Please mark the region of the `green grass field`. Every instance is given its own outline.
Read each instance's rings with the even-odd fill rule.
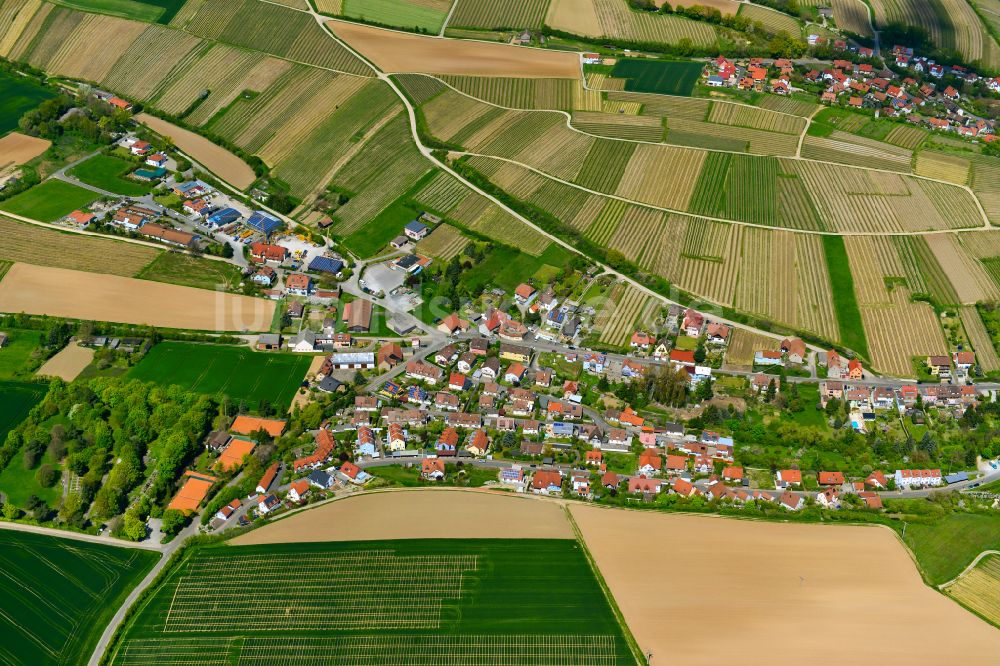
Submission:
[[[612,71],[612,77],[629,79],[624,88],[628,91],[690,96],[702,70],[702,64],[698,62],[620,59],[615,65]]]
[[[135,277],[143,279],[205,289],[215,289],[220,285],[224,285],[226,289],[232,289],[240,284],[242,277],[236,267],[231,264],[192,256],[175,252],[164,252],[138,273]]]
[[[4,211],[36,220],[51,222],[61,219],[74,210],[82,208],[97,200],[101,196],[96,193],[59,180],[49,180],[11,198],[1,204]]]
[[[196,655],[201,666],[290,664],[297,663],[415,665],[460,664],[465,666],[614,665],[636,664],[625,638],[579,544],[574,540],[464,540],[452,539],[201,547],[190,551],[132,618],[121,641],[109,651],[112,665],[175,664],[185,655]]]
[[[929,583],[936,585],[946,582],[957,576],[981,552],[988,549],[1000,550],[1000,515],[951,513],[928,524],[913,523],[907,524],[904,540],[914,553]]]
[[[14,378],[25,365],[32,354],[39,346],[40,331],[35,330],[5,329],[0,328],[0,333],[5,333],[9,339],[8,344],[0,349],[0,380]]]
[[[418,216],[419,212],[406,204],[403,196],[385,209],[369,222],[353,233],[343,239],[343,244],[360,257],[365,258],[373,256],[380,250],[389,244],[392,239],[403,233],[403,227]]]
[[[168,24],[186,0],[54,0],[55,4],[82,10],[96,12],[129,19]]]
[[[0,402],[0,441],[5,441],[8,432],[25,419],[28,413],[44,396],[48,388],[46,384],[38,384],[0,380],[0,394],[3,398]]]
[[[14,664],[79,664],[86,663],[104,628],[126,595],[152,567],[158,558],[158,554],[143,550],[119,548],[80,541],[12,531],[0,531],[0,634],[5,638],[0,645],[0,662]]]
[[[235,401],[246,401],[249,406],[255,406],[262,400],[287,407],[304,378],[311,361],[311,356],[273,353],[259,353],[243,347],[175,342],[164,342],[155,346],[129,373],[130,377],[166,385],[178,384],[186,389],[210,395],[225,394]]]
[[[443,23],[447,13],[433,8],[399,0],[344,0],[342,8],[342,16],[360,19],[364,21],[411,30],[437,33]]]
[[[856,299],[852,275],[844,241],[841,236],[826,235],[822,237],[825,256],[830,277],[841,342],[849,348],[867,357],[869,352],[859,307]]]
[[[470,285],[471,290],[475,291],[488,284],[495,284],[512,293],[515,288],[528,277],[534,275],[545,266],[560,268],[569,260],[567,251],[553,243],[538,257],[521,252],[515,248],[505,246],[494,248],[484,260],[463,274],[462,281]]]
[[[36,106],[41,102],[56,96],[55,90],[41,85],[34,80],[26,77],[0,72],[0,136],[18,128],[18,122],[22,115]]]
[[[135,165],[128,161],[108,155],[96,155],[74,167],[69,171],[70,175],[89,185],[121,195],[136,197],[148,194],[152,189],[151,185],[127,179],[125,176],[132,171]]]

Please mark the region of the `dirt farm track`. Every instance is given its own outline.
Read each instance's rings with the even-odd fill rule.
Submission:
[[[481,42],[431,38],[337,21],[327,23],[336,35],[388,73],[416,73],[482,76],[579,79],[581,75],[581,62],[577,54]]]
[[[214,331],[263,331],[270,327],[276,303],[267,300],[130,278],[18,263],[11,268],[0,282],[0,312],[48,315],[78,319],[147,325],[160,327]]]

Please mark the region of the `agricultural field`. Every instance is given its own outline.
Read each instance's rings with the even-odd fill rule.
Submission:
[[[702,70],[702,63],[686,61],[654,61],[619,59],[612,70],[612,77],[626,79],[625,91],[640,92],[690,96]]]
[[[96,12],[127,19],[131,19],[148,22],[169,23],[184,4],[186,0],[54,0],[56,4],[80,10]]]
[[[342,0],[340,14],[346,18],[359,19],[365,22],[421,32],[437,33],[441,28],[451,6],[451,0]]]
[[[278,5],[251,0],[202,0],[194,16],[184,17],[186,30],[201,37],[218,40],[240,47],[259,50],[284,58],[302,63],[363,76],[371,76],[371,70],[348,50],[330,38],[308,14]],[[182,18],[179,13],[174,23]]]
[[[710,25],[672,15],[634,11],[627,4],[618,0],[552,0],[545,21],[546,26],[565,32],[586,37],[601,37],[653,44],[676,44],[685,37],[694,45],[707,47],[716,43],[717,37],[715,30]]]
[[[387,73],[415,73],[541,78],[561,78],[580,79],[580,57],[575,53],[528,49],[509,45],[459,40],[446,40],[385,30],[346,22],[332,22],[327,25],[334,33]]]
[[[52,145],[49,140],[34,137],[15,132],[0,137],[0,177],[4,174],[7,167],[25,164],[43,154]]]
[[[650,296],[628,283],[618,283],[612,290],[602,309],[598,313],[595,319],[595,327],[600,328],[599,342],[614,347],[626,347],[633,332],[638,328],[649,328],[653,318],[647,308],[650,302]]]
[[[469,245],[469,240],[453,227],[447,224],[441,224],[436,228],[425,238],[418,242],[415,249],[420,254],[432,257],[442,261],[448,261],[453,257],[458,255]]]
[[[0,203],[2,211],[28,218],[45,222],[53,222],[64,217],[74,210],[84,208],[98,199],[101,195],[60,180],[49,180]]]
[[[152,189],[150,184],[125,178],[137,165],[131,162],[112,156],[102,154],[92,157],[72,168],[68,174],[86,184],[124,196],[139,197],[149,193]]]
[[[248,406],[257,407],[263,400],[275,405],[289,406],[313,359],[307,355],[255,352],[245,347],[197,344],[178,342],[164,342],[155,346],[129,373],[130,377],[166,386],[179,385],[188,390],[211,395],[227,395],[235,402],[246,402]]]
[[[778,351],[781,344],[780,340],[741,328],[734,328],[731,335],[731,339],[726,349],[725,361],[728,366],[735,366],[747,368],[752,368],[755,352],[763,350]]]
[[[984,372],[989,373],[1000,371],[1000,358],[993,344],[991,337],[984,324],[978,312],[974,306],[964,306],[959,309],[959,313],[964,330],[976,354],[977,361]]]
[[[7,380],[12,379],[22,373],[33,354],[40,346],[41,331],[26,329],[3,328],[0,332],[4,333],[9,337],[0,354],[0,380]]]
[[[240,189],[245,189],[257,179],[254,171],[241,159],[227,150],[194,133],[148,114],[139,114],[138,120],[162,136],[169,136],[178,148],[193,158],[218,177]]]
[[[3,530],[0,534],[0,629],[5,638],[1,653],[9,663],[86,663],[98,640],[101,632],[126,595],[152,567],[159,557],[158,553],[137,549],[119,548],[69,539]]]
[[[234,290],[242,283],[242,276],[236,266],[227,262],[211,260],[177,252],[162,252],[150,263],[137,273],[135,277],[142,279],[204,289],[215,289]]]
[[[634,141],[656,143],[662,140],[664,132],[662,121],[657,117],[622,114],[597,113],[592,112],[578,111],[573,113],[571,125],[583,132],[604,137]]]
[[[861,0],[831,0],[830,4],[833,10],[834,20],[839,28],[864,37],[871,37],[873,33],[867,5]]]
[[[508,108],[550,110],[571,110],[574,105],[574,92],[580,84],[569,79],[544,79],[456,76],[442,75],[440,79],[450,86],[466,94],[489,103]]]
[[[449,28],[482,28],[494,30],[522,30],[540,29],[543,25],[550,0],[524,0],[514,3],[500,3],[493,0],[457,0],[457,4],[448,25]]]
[[[1000,626],[1000,555],[989,555],[981,560],[976,567],[959,577],[956,581],[945,588],[947,594],[986,619],[995,625]]]
[[[996,67],[1000,59],[1000,49],[971,5],[964,0],[873,0],[871,4],[876,24],[881,28],[892,22],[919,27],[926,32],[930,39],[936,46],[956,50],[969,62],[982,61],[986,67]]]
[[[41,85],[29,78],[0,71],[0,137],[13,129],[17,129],[20,117],[29,110],[35,107],[44,100],[55,97],[55,90]]]
[[[972,165],[969,160],[961,156],[948,153],[926,150],[922,150],[917,154],[914,173],[921,176],[948,181],[960,185],[966,184],[969,179]]]
[[[161,252],[152,248],[110,239],[61,232],[11,220],[0,215],[0,236],[4,241],[0,248],[0,260],[4,260],[126,276],[134,276],[158,256]]]
[[[979,244],[979,238],[960,239],[956,234],[926,236],[926,242],[954,289],[958,303],[971,304],[982,301],[994,301],[1000,299],[1000,286],[969,247],[976,248]]]
[[[42,400],[48,388],[46,384],[36,384],[0,379],[0,392],[5,397],[0,406],[0,439],[6,442],[7,434],[24,420],[32,408]]]
[[[750,20],[761,23],[766,31],[772,34],[777,34],[781,32],[786,32],[794,37],[799,37],[802,32],[802,26],[796,19],[789,15],[763,6],[748,3],[744,3],[740,5],[739,15]]]
[[[111,665],[163,664],[163,655],[195,655],[204,666],[221,666],[235,659],[248,666],[315,660],[327,663],[347,663],[364,653],[366,662],[377,664],[425,664],[458,663],[476,666],[503,663],[529,666],[558,663],[624,665],[637,663],[626,638],[578,543],[569,539],[425,540],[412,540],[268,544],[256,546],[224,545],[192,549],[131,619],[120,641],[109,649]],[[269,585],[246,588],[244,575],[272,581]],[[244,618],[238,625],[229,620],[236,614]],[[278,612],[294,605],[296,613]]]

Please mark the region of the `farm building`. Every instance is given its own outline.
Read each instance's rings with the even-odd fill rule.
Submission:
[[[343,316],[348,331],[353,332],[366,332],[370,330],[373,304],[368,299],[358,299],[349,303],[344,306]]]
[[[235,208],[228,207],[215,212],[208,216],[207,221],[210,224],[214,226],[224,226],[240,220],[242,216]]]
[[[246,222],[247,227],[268,236],[281,228],[283,223],[277,218],[263,211],[255,211]]]
[[[429,232],[429,228],[424,224],[417,220],[413,220],[404,227],[404,232],[408,237],[418,241],[424,238]]]
[[[329,358],[329,362],[333,369],[372,369],[376,367],[375,362],[375,354],[372,352],[350,352],[333,354]]]

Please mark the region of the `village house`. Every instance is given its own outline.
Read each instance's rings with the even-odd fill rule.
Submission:
[[[445,477],[445,462],[439,458],[428,458],[421,461],[421,477],[426,480],[433,481],[442,481]]]
[[[802,475],[800,470],[778,470],[775,475],[776,481],[776,489],[784,489],[790,487],[799,487],[802,483]]]
[[[535,472],[532,477],[531,482],[532,493],[545,495],[560,494],[562,485],[562,477],[560,472],[556,470],[546,470],[542,469]]]

